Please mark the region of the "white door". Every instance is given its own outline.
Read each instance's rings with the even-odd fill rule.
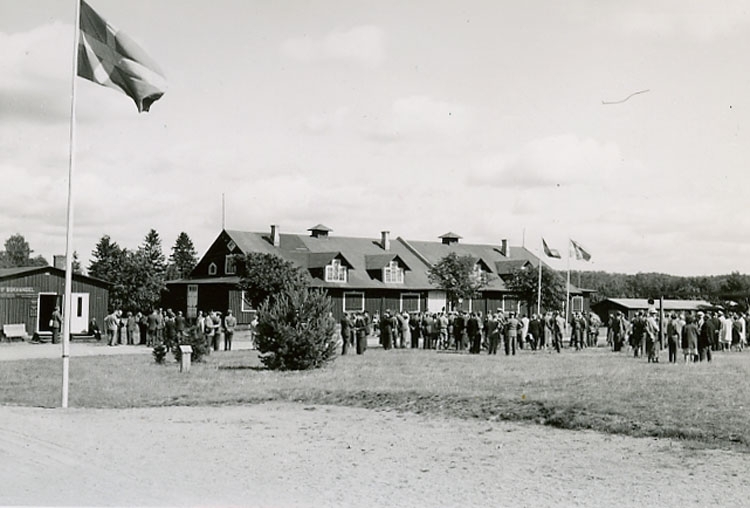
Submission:
[[[447,295],[445,291],[428,291],[428,300],[427,311],[431,313],[435,313],[440,312],[446,307],[447,303]]]
[[[89,316],[89,293],[72,293],[72,306],[71,329],[72,334],[84,333],[88,330]]]

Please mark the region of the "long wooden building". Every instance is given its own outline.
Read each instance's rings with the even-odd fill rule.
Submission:
[[[274,254],[307,270],[312,280],[312,287],[324,289],[333,300],[335,317],[339,318],[346,311],[363,311],[382,314],[385,310],[438,312],[446,308],[446,294],[428,281],[428,268],[453,251],[459,255],[470,255],[478,261],[475,269],[487,273],[490,281],[478,298],[460,302],[460,309],[485,313],[501,310],[528,313],[527,304],[506,287],[506,281],[517,269],[537,269],[540,259],[524,247],[510,247],[505,239],[498,245],[464,244],[456,233],[446,233],[433,242],[409,241],[400,237],[392,239],[389,231],[383,231],[375,238],[341,237],[332,235],[332,229],[320,224],[310,228],[308,235],[281,233],[278,226],[273,225],[267,233],[223,230],[198,263],[189,278],[168,282],[164,307],[184,311],[188,317],[194,317],[198,310],[232,310],[241,324],[252,321],[255,310],[249,307],[237,285],[239,280],[232,262],[233,255],[255,252]],[[571,287],[573,310],[588,310],[589,291]]]
[[[28,336],[51,334],[49,322],[56,305],[63,309],[63,301],[65,281],[65,271],[58,268],[47,266],[0,269],[0,325],[11,324],[23,324]],[[71,333],[76,334],[87,333],[91,318],[95,318],[101,324],[108,311],[109,282],[74,273],[72,280],[73,315],[71,321]]]

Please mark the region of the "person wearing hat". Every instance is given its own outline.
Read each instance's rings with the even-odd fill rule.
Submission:
[[[60,342],[60,333],[62,326],[62,316],[59,305],[55,307],[50,319],[50,326],[52,333],[52,343],[56,344]]]
[[[656,309],[649,309],[646,321],[645,333],[646,343],[647,361],[650,363],[659,363],[659,355],[660,345],[658,341],[659,330],[659,326],[656,320]]]
[[[699,334],[698,339],[698,352],[700,361],[706,360],[710,362],[712,358],[712,353],[713,337],[715,336],[716,332],[714,320],[710,314],[704,316],[703,312],[698,312],[698,319]]]

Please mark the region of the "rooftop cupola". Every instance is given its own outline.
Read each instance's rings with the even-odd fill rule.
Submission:
[[[438,237],[442,240],[442,244],[447,245],[457,244],[462,237],[457,234],[452,232],[448,232]]]
[[[333,230],[322,224],[317,225],[312,227],[307,230],[311,232],[311,237],[316,238],[327,238]]]

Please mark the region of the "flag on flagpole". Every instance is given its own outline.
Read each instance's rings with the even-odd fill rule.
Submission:
[[[85,2],[81,0],[80,9],[80,40],[78,48],[78,62],[77,75],[96,83],[123,92],[134,100],[139,112],[149,111],[151,104],[160,98],[166,90],[166,81],[159,67],[131,38],[108,23]]]
[[[575,258],[578,260],[591,261],[591,254],[587,251],[578,243],[571,239],[570,241]]]
[[[543,248],[545,254],[549,257],[554,258],[561,259],[561,255],[557,249],[552,249],[547,245],[546,241],[542,238]]]

